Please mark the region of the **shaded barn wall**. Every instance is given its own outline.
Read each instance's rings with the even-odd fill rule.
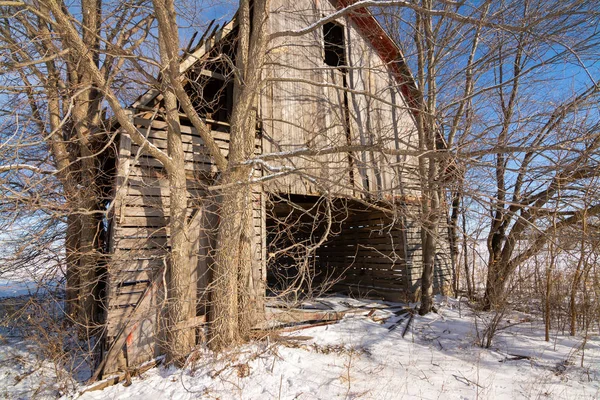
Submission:
[[[140,151],[124,133],[120,138],[115,196],[110,221],[110,240],[109,249],[111,256],[108,265],[106,309],[106,346],[110,347],[117,337],[125,335],[125,357],[127,365],[134,365],[154,357],[160,350],[159,315],[163,306],[165,268],[168,264],[169,240],[169,184],[166,173],[158,161]],[[184,124],[181,128],[185,152],[188,193],[188,215],[190,227],[190,240],[193,250],[193,263],[197,266],[190,278],[191,284],[195,286],[195,298],[189,300],[197,303],[197,321],[202,321],[207,312],[211,257],[215,247],[214,240],[218,222],[218,200],[208,188],[214,179],[215,168],[196,130]],[[252,203],[255,225],[255,275],[262,278],[264,274],[264,196],[258,187],[253,193]],[[134,123],[152,144],[166,151],[166,125],[163,121],[151,120],[147,114],[135,118]],[[229,143],[228,124],[213,122],[213,134],[223,154],[227,156]],[[104,373],[114,372],[119,366],[116,360],[109,360]],[[261,142],[257,139],[257,153]]]
[[[413,254],[407,250],[405,219],[401,213],[394,215],[378,210],[368,209],[351,212],[341,225],[340,234],[334,237],[318,250],[318,264],[325,278],[331,280],[334,290],[346,292],[361,297],[377,297],[389,300],[403,301],[408,299],[411,282],[407,280],[407,266],[411,261]]]

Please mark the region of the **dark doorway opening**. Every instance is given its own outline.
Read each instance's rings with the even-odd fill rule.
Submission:
[[[279,295],[291,301],[321,295],[328,290],[365,297],[394,298],[404,298],[407,288],[406,235],[401,217],[374,207],[369,207],[358,201],[339,198],[333,200],[318,196],[286,195],[271,195],[267,215],[267,283],[270,294]]]

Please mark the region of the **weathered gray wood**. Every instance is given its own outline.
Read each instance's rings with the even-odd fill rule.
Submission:
[[[117,354],[122,351],[123,347],[127,342],[129,337],[133,330],[137,328],[139,323],[145,321],[148,317],[148,310],[152,309],[151,305],[155,299],[160,283],[154,283],[147,286],[144,292],[140,295],[131,309],[126,312],[118,310],[113,317],[111,314],[111,309],[109,309],[107,318],[109,331],[107,335],[112,338],[108,351],[102,363],[98,369],[96,376],[103,369],[108,373],[114,372],[118,369],[117,360]],[[153,314],[156,314],[156,309]]]

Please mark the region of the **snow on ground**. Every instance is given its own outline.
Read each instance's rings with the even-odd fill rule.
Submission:
[[[398,317],[393,316],[382,325],[363,315],[349,315],[340,323],[297,331],[289,336],[311,336],[311,340],[299,340],[288,343],[254,344],[216,360],[208,354],[200,354],[195,366],[182,370],[158,368],[146,373],[127,387],[117,385],[98,392],[83,393],[81,399],[218,399],[435,399],[491,399],[542,398],[559,399],[598,398],[600,391],[600,342],[596,337],[586,343],[583,369],[581,364],[580,339],[557,336],[549,343],[544,342],[542,324],[526,321],[498,334],[492,350],[476,347],[477,336],[471,311],[463,304],[460,311],[458,302],[450,300],[439,308],[441,312],[423,317],[416,316],[406,336],[402,338],[403,325],[392,331],[387,330]],[[344,301],[360,307],[369,303],[343,298],[327,298],[327,302],[338,308]],[[509,354],[527,356],[532,359],[512,360]],[[394,315],[384,309],[375,314],[382,316]],[[510,318],[523,319],[523,315],[515,315]]]
[[[0,279],[0,299],[2,298],[15,297],[29,295],[35,292],[38,286],[33,282],[22,282],[11,280],[6,280]]]
[[[438,314],[416,316],[403,339],[402,335],[407,320],[395,330],[388,330],[400,317],[394,314],[399,308],[378,309],[368,317],[369,307],[383,307],[383,303],[353,300],[343,297],[330,297],[319,301],[336,309],[347,309],[349,305],[365,308],[364,312],[348,315],[339,323],[291,332],[289,340],[256,343],[217,357],[205,350],[199,350],[190,360],[190,365],[183,370],[160,367],[146,372],[127,386],[120,384],[98,391],[94,391],[69,395],[63,399],[101,400],[110,399],[370,399],[591,399],[600,397],[600,341],[597,336],[588,339],[582,352],[582,339],[554,334],[547,344],[543,339],[543,324],[522,313],[509,313],[502,319],[502,325],[512,325],[498,333],[490,350],[478,347],[473,312],[464,304],[451,299],[443,300]],[[14,384],[4,367],[13,363],[0,362],[0,387]],[[8,391],[9,398],[19,398],[12,395],[17,391]],[[480,319],[477,327],[481,330],[482,324]],[[529,358],[514,359],[516,355]],[[389,318],[381,324],[381,318]]]
[[[66,374],[66,371],[57,371],[55,364],[46,360],[40,355],[36,344],[20,340],[13,340],[0,337],[0,399],[24,400],[33,398],[38,399],[56,399],[63,391],[63,379],[57,378],[57,373]],[[67,378],[63,374],[62,378]]]
[[[0,399],[55,399],[66,393],[75,392],[78,378],[89,377],[89,368],[82,357],[81,344],[77,339],[74,331],[64,327],[61,318],[64,312],[60,294],[49,291],[47,287],[55,288],[56,284],[41,288],[33,283],[11,281],[11,283],[0,286]],[[78,371],[73,375],[68,371]],[[65,352],[65,348],[72,351]]]
[[[61,283],[53,280],[49,281],[41,280],[37,281],[25,278],[26,279],[0,279],[0,300],[5,299],[32,296],[42,296],[46,294],[54,294],[61,291],[62,285]]]

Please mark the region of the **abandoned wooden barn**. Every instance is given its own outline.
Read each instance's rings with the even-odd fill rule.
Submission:
[[[329,290],[392,300],[414,299],[420,284],[421,234],[419,212],[420,187],[415,157],[391,155],[378,149],[416,149],[418,140],[411,108],[416,89],[399,50],[369,11],[358,10],[307,34],[295,37],[277,37],[271,41],[260,95],[255,155],[280,154],[275,162],[255,162],[253,192],[255,231],[254,276],[259,280],[265,293],[285,292],[288,297]],[[162,293],[158,288],[164,278],[158,271],[168,262],[169,234],[168,223],[169,185],[160,163],[143,152],[124,134],[119,134],[111,213],[109,217],[105,293],[101,300],[104,313],[104,350],[120,348],[129,367],[153,358],[158,350],[158,318]],[[199,43],[186,51],[180,65],[189,92],[225,156],[228,152],[229,130],[228,119],[232,105],[233,76],[229,61],[235,57],[236,18],[220,28],[209,29]],[[217,170],[197,133],[182,115],[182,135],[186,154],[190,220],[193,225],[196,271],[190,281],[195,282],[198,319],[189,323],[201,322],[207,313],[214,231],[218,225]],[[301,29],[345,5],[325,0],[272,1],[271,32]],[[131,108],[131,118],[149,141],[160,148],[167,149],[165,123],[160,117],[161,94],[149,89]],[[435,273],[436,288],[441,291],[450,284],[451,270],[446,241],[441,240]],[[330,152],[318,150],[355,145],[362,146],[360,151]],[[107,373],[118,369],[117,361],[109,361],[104,368]]]

